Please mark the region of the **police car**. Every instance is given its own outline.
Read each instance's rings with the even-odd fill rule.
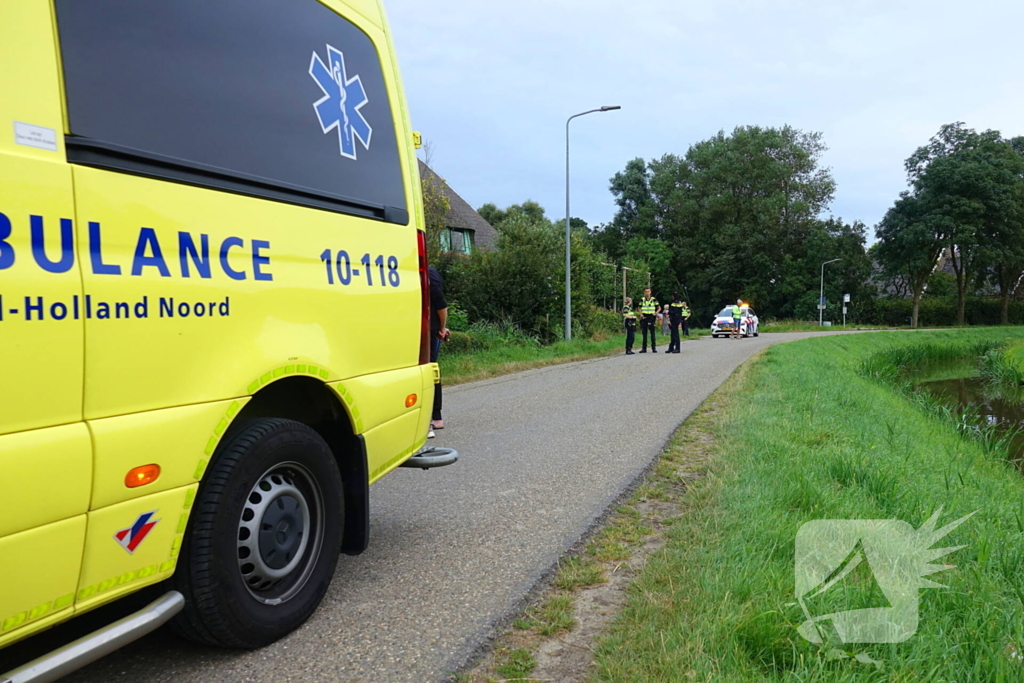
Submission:
[[[728,336],[732,333],[733,325],[733,311],[731,306],[727,306],[718,313],[713,320],[711,326],[711,332],[713,337]],[[759,336],[759,320],[757,315],[748,305],[744,305],[741,320],[740,332],[743,337],[755,337]]]

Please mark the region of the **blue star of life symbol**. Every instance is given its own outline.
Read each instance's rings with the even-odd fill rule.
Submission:
[[[358,75],[348,78],[343,53],[327,44],[327,66],[314,51],[309,68],[309,73],[325,95],[313,105],[325,134],[336,128],[338,131],[340,154],[347,158],[357,160],[355,139],[358,138],[364,148],[369,149],[372,132],[372,128],[359,110],[369,101]]]

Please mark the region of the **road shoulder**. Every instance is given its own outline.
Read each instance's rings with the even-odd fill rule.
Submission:
[[[742,364],[724,384],[717,389],[677,429],[659,455],[599,519],[573,551],[562,557],[528,599],[525,609],[505,621],[498,636],[452,679],[459,683],[494,683],[513,680],[573,683],[587,681],[593,672],[596,643],[626,604],[627,592],[652,555],[664,546],[669,528],[700,500],[694,496],[694,485],[704,479],[714,454],[716,422],[753,363]]]

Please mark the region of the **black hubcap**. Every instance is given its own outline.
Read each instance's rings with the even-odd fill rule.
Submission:
[[[303,516],[298,502],[293,496],[285,495],[276,499],[265,512],[261,525],[259,540],[260,553],[268,566],[274,569],[281,569],[291,561],[301,544],[305,530],[303,526]]]

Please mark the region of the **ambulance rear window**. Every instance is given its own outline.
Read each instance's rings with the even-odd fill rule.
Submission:
[[[314,0],[55,0],[70,130],[66,142],[70,162],[204,186],[407,225],[408,214],[396,133],[382,67],[374,42],[358,26]]]

